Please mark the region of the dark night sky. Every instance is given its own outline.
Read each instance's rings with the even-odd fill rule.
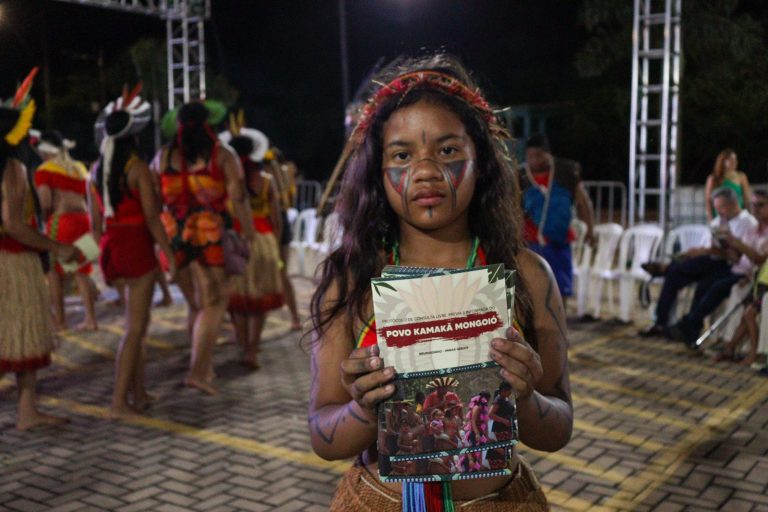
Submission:
[[[460,57],[474,72],[494,104],[542,103],[567,101],[576,75],[571,62],[582,37],[577,23],[578,2],[566,0],[526,0],[504,1],[476,0],[346,0],[351,93],[379,58],[391,59],[402,53],[415,54],[422,48],[433,50],[443,48]],[[271,0],[212,0],[213,13],[206,32],[207,55],[214,70],[226,76],[238,90],[250,124],[263,130],[272,140],[298,161],[303,171],[312,176],[328,175],[342,145],[342,102],[338,4],[336,0],[289,1]],[[102,47],[107,61],[116,58],[127,45],[142,37],[154,36],[165,40],[165,23],[148,17],[62,3],[49,0],[2,0],[0,27],[1,96],[10,95],[16,81],[33,65],[42,61],[43,32],[47,37],[53,94],[68,87],[64,77],[74,68],[92,69],[94,81],[98,78],[94,57]],[[34,93],[42,100],[42,79],[37,82]]]

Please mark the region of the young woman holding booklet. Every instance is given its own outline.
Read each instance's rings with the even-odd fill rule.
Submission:
[[[425,267],[461,268],[498,263],[517,270],[515,326],[508,329],[505,338],[494,338],[488,348],[491,359],[499,364],[501,378],[510,384],[516,398],[520,440],[533,449],[556,451],[570,440],[573,419],[569,384],[565,317],[557,285],[546,262],[523,247],[519,193],[514,167],[502,144],[506,135],[478,88],[458,62],[443,54],[415,60],[402,60],[382,73],[343,152],[344,177],[336,206],[344,236],[341,246],[323,263],[319,286],[312,300],[312,380],[309,419],[313,448],[319,456],[332,460],[356,457],[356,465],[343,476],[330,510],[451,510],[465,504],[460,510],[547,510],[547,501],[529,465],[513,450],[507,463],[511,476],[457,481],[442,487],[428,483],[418,503],[402,497],[400,483],[382,482],[378,476],[376,405],[394,394],[393,367],[385,367],[376,345],[370,282],[388,264]]]

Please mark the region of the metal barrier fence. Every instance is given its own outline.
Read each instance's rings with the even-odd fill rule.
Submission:
[[[297,190],[294,202],[294,207],[300,211],[309,208],[314,208],[319,201],[323,191],[321,184],[319,182],[310,180],[297,181]]]
[[[706,224],[707,222],[705,207],[706,203],[705,190],[704,186],[678,186],[672,194],[670,204],[670,221],[671,227],[687,224]]]
[[[594,223],[597,224],[605,222],[619,222],[622,226],[627,226],[627,191],[625,183],[614,181],[582,181],[583,185],[592,202],[594,209]],[[615,204],[620,201],[619,205]],[[615,216],[619,214],[618,218]]]

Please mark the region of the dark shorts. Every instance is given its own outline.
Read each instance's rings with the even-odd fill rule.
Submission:
[[[543,257],[549,264],[552,270],[559,288],[561,295],[568,297],[572,296],[572,283],[573,279],[572,256],[570,244],[560,245],[550,244],[543,246],[533,242],[528,242],[528,247],[535,252]]]

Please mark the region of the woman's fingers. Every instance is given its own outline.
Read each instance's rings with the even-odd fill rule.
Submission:
[[[382,365],[382,360],[378,356],[378,347],[365,347],[353,351],[348,358],[341,363],[341,369],[344,375],[358,375],[381,369]],[[372,350],[374,348],[377,350]]]
[[[517,398],[524,398],[530,396],[543,374],[540,357],[514,328],[509,328],[506,334],[508,339],[498,338],[492,339],[490,357],[502,367],[502,375],[513,387]]]
[[[395,377],[393,368],[383,368],[383,361],[379,356],[378,346],[355,349],[347,359],[341,362],[342,381],[352,397],[356,401],[362,406],[368,408],[373,408],[378,402],[387,398],[394,392],[395,388],[393,384],[385,385]]]

